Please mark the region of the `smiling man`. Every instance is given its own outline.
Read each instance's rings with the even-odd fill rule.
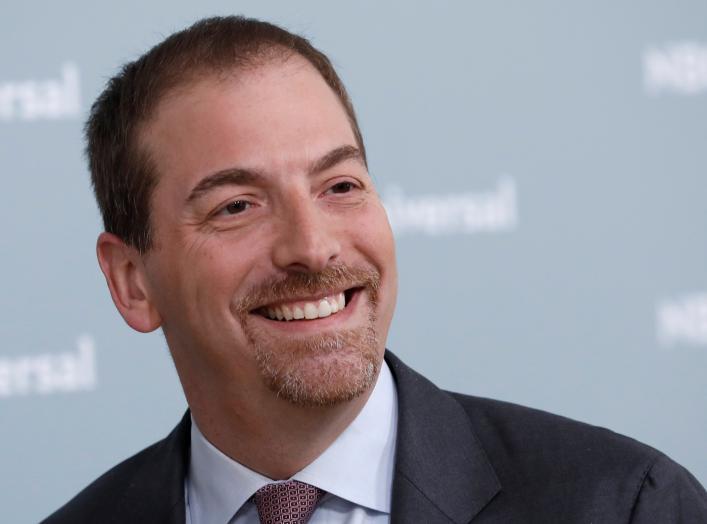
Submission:
[[[353,419],[365,403],[379,371],[395,300],[396,276],[392,236],[383,209],[368,175],[362,149],[337,97],[314,67],[297,53],[276,56],[254,56],[247,72],[206,76],[161,101],[141,131],[144,147],[151,153],[156,173],[170,173],[156,181],[150,220],[154,242],[147,254],[136,257],[115,234],[104,233],[98,241],[98,254],[118,309],[133,328],[148,332],[162,326],[197,426],[218,449],[271,478],[287,478],[316,458]],[[236,428],[223,423],[228,420],[239,421]],[[290,434],[297,427],[297,439]]]
[[[168,437],[109,471],[46,521],[51,522],[209,523],[340,522],[655,522],[656,512],[698,519],[707,514],[706,492],[689,473],[655,450],[608,431],[517,406],[440,391],[384,350],[396,300],[397,280],[393,239],[386,215],[369,175],[363,142],[349,97],[327,58],[300,37],[266,23],[238,17],[206,19],[162,42],[113,78],[93,107],[86,131],[92,179],[106,228],[97,241],[98,258],[116,307],[129,326],[143,333],[162,328],[191,410]]]

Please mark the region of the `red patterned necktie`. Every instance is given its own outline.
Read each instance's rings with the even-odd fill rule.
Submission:
[[[298,481],[293,480],[285,482],[268,484],[255,493],[254,498],[261,524],[306,524],[310,518],[318,502],[325,492],[317,487]]]

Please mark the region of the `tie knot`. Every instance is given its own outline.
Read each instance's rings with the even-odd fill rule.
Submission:
[[[316,487],[299,481],[292,480],[285,482],[268,484],[257,491],[253,497],[257,508],[261,524],[305,524],[311,516],[316,505],[324,494],[324,491]]]

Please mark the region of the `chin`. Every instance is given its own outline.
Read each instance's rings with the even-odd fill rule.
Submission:
[[[348,402],[364,394],[372,388],[376,380],[381,364],[382,356],[375,331],[371,326],[291,340],[273,346],[264,343],[255,345],[257,359],[262,377],[267,386],[279,397],[301,407],[329,407]]]

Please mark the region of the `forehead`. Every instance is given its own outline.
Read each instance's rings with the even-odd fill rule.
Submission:
[[[234,167],[228,164],[236,162],[242,167],[257,169],[289,169],[343,144],[356,145],[352,128],[340,100],[315,69],[304,58],[296,56],[223,75],[212,74],[168,94],[158,105],[152,117],[142,128],[139,135],[140,143],[150,154],[160,177],[165,174],[190,170],[196,177],[221,169]]]

